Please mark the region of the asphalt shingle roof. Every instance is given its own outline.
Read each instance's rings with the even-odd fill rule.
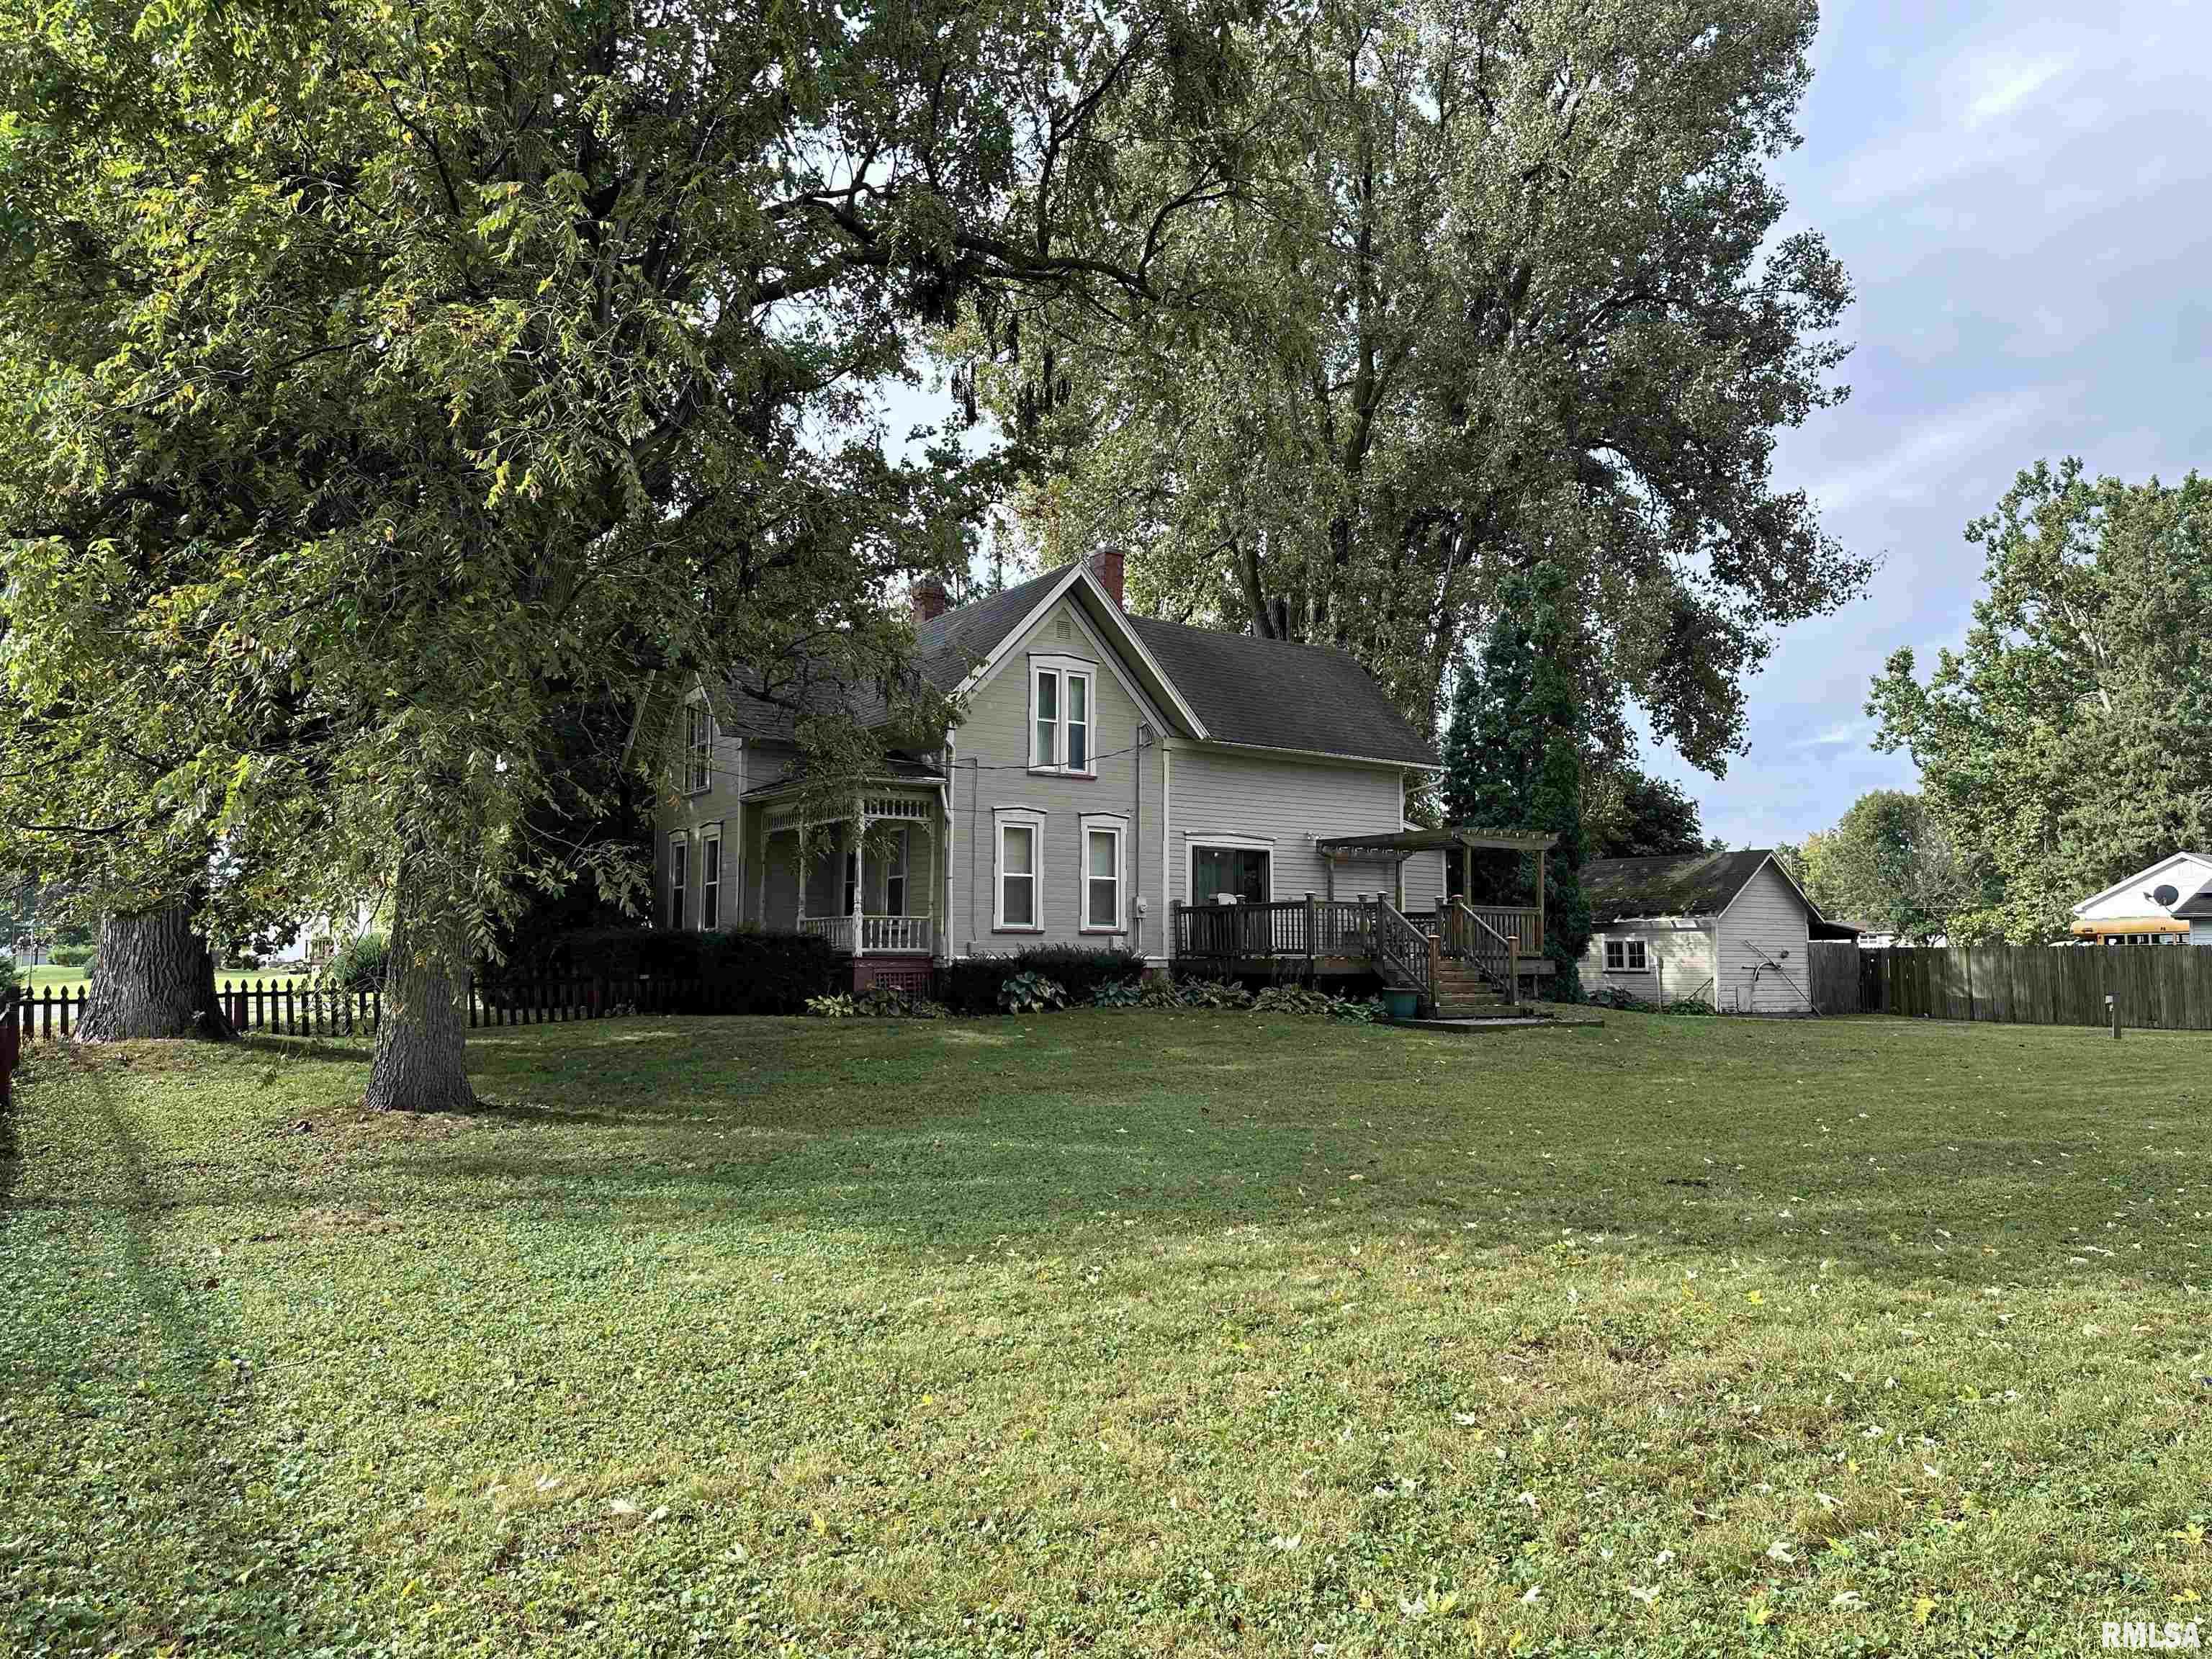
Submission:
[[[1435,750],[1406,720],[1372,675],[1350,653],[1334,647],[1268,640],[1131,616],[1133,629],[1218,741],[1423,765],[1436,764]]]
[[[1595,925],[1604,926],[1620,920],[1645,917],[1705,915],[1721,912],[1771,855],[1771,848],[1591,860],[1583,866],[1581,880]]]
[[[1132,629],[1217,741],[1430,766],[1437,760],[1431,746],[1408,724],[1371,675],[1350,653],[1331,647],[1273,641],[1132,616]],[[946,611],[917,628],[915,666],[928,685],[949,693],[1010,634],[1067,574],[1066,566]],[[791,710],[759,702],[733,683],[720,712],[726,728],[749,738],[790,740],[796,720]],[[805,688],[802,702],[827,710],[843,703],[866,726],[884,718],[884,701],[873,688],[842,686],[827,680]]]

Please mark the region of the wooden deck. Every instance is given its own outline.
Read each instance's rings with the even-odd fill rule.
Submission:
[[[1435,911],[1401,915],[1381,899],[1331,900],[1310,896],[1301,900],[1206,906],[1171,905],[1170,937],[1173,957],[1222,973],[1332,977],[1380,973],[1391,979],[1393,964],[1404,964],[1413,979],[1425,982],[1426,970],[1412,959],[1421,955],[1470,963],[1493,980],[1543,978],[1553,966],[1542,954],[1542,916],[1534,908],[1451,905]]]

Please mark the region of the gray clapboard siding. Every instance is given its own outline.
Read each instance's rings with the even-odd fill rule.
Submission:
[[[1802,901],[1770,860],[1740,890],[1717,921],[1720,1006],[1749,1012],[1805,1014],[1810,1012],[1808,915]]]
[[[1401,824],[1401,768],[1338,764],[1310,759],[1233,754],[1203,747],[1177,747],[1172,763],[1170,896],[1189,902],[1189,846],[1214,838],[1259,840],[1268,844],[1274,898],[1285,900],[1328,891],[1327,873],[1316,840],[1335,836],[1396,831]],[[1431,909],[1443,890],[1444,867],[1442,853],[1424,853],[1407,861],[1405,876],[1407,908]],[[1393,893],[1393,868],[1389,862],[1345,863],[1337,866],[1334,890],[1339,898]]]
[[[950,945],[956,954],[1004,953],[1037,945],[1092,946],[1117,945],[1152,956],[1164,955],[1165,913],[1160,882],[1161,747],[1138,750],[1139,722],[1161,723],[1142,706],[1125,669],[1073,605],[1063,600],[1014,643],[992,674],[969,695],[968,719],[956,732],[954,754],[955,831],[951,851]],[[1029,770],[1030,656],[1078,658],[1095,665],[1092,747],[1096,776],[1080,777]],[[994,927],[997,808],[1036,809],[1044,814],[1039,842],[1039,929],[1000,932]],[[1128,820],[1124,836],[1126,933],[1094,933],[1082,928],[1081,819],[1086,815],[1114,815]],[[1149,915],[1139,921],[1133,911],[1138,894],[1146,898]]]

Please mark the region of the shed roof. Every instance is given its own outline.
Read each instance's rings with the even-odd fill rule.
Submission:
[[[1770,848],[1594,860],[1583,866],[1581,882],[1596,926],[1632,918],[1717,915],[1774,855]]]

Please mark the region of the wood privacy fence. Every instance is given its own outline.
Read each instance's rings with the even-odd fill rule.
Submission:
[[[1812,947],[1815,1005],[1822,1013],[1863,1012],[1952,1020],[2066,1025],[2106,1025],[2112,1017],[2106,998],[2113,998],[2123,1028],[2212,1030],[2212,949],[2165,946],[1936,947],[1871,950],[1816,942]],[[1841,987],[1839,969],[1823,963],[1826,951],[1856,956],[1856,999]]]

